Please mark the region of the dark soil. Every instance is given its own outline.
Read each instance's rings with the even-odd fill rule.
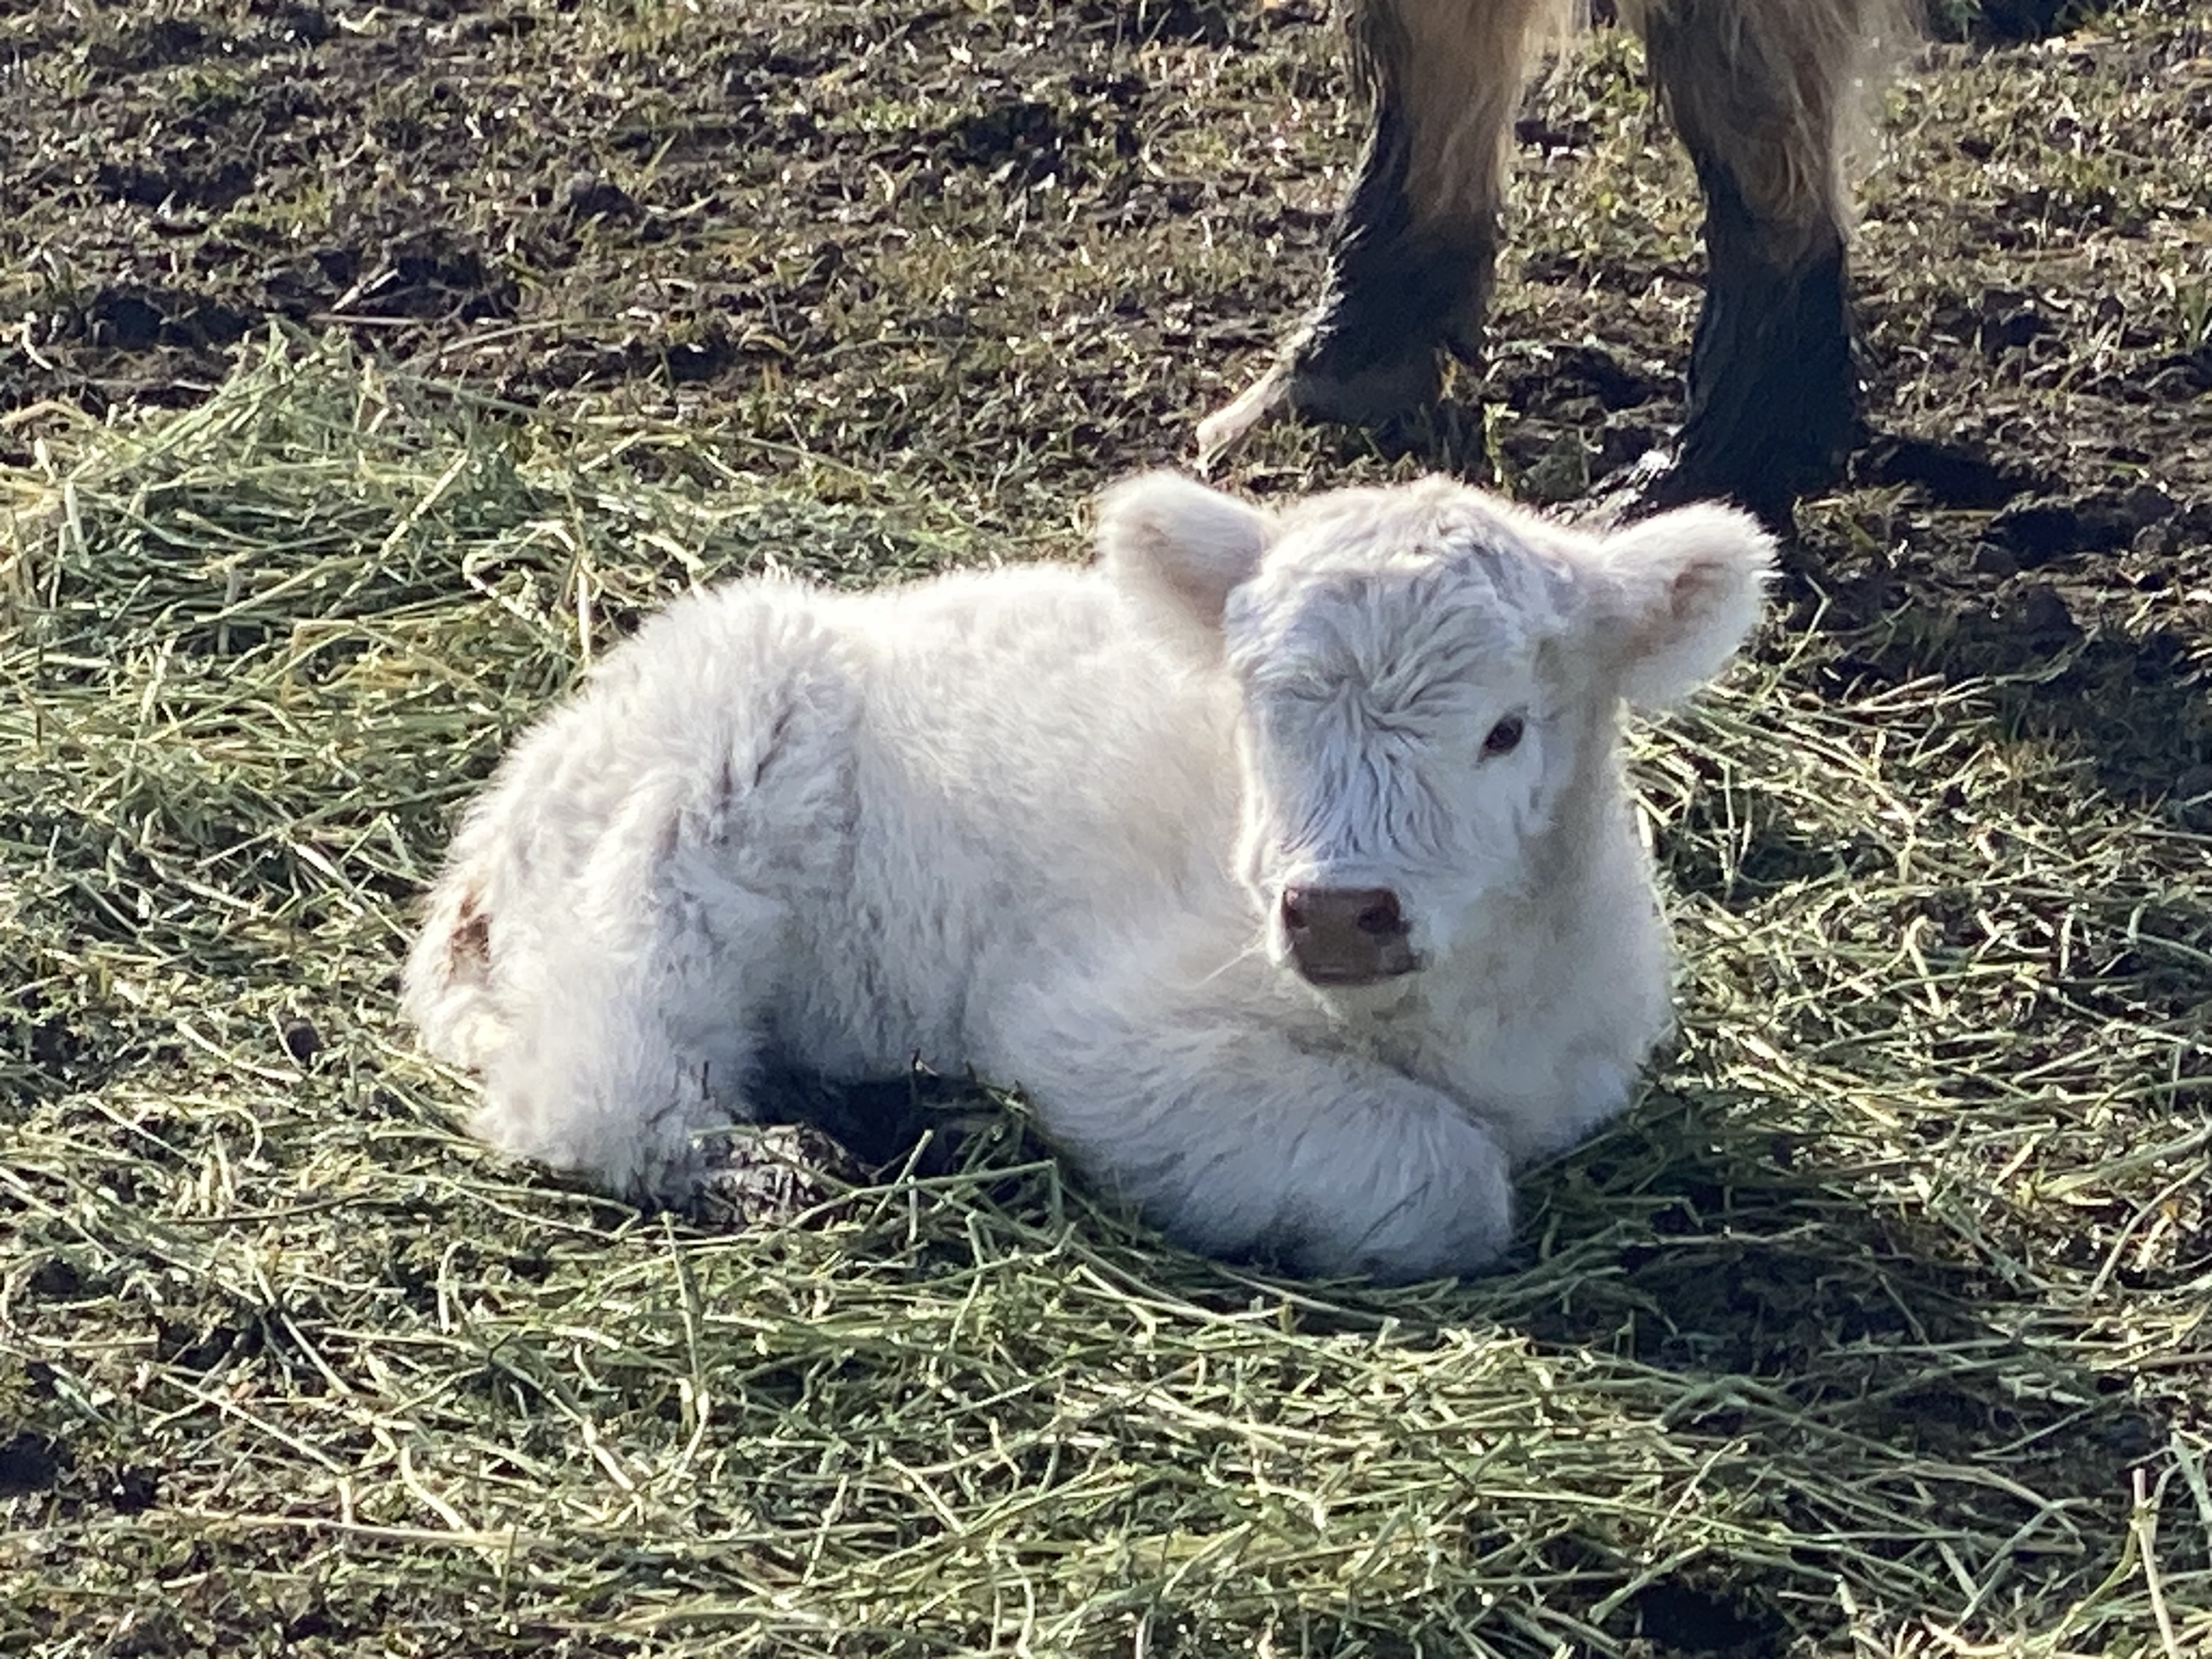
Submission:
[[[191,404],[222,375],[232,348],[273,322],[349,329],[389,353],[527,403],[554,398],[693,411],[752,435],[749,468],[828,463],[949,497],[984,522],[1064,542],[1077,503],[1117,471],[1188,457],[1194,420],[1237,390],[1315,293],[1326,229],[1357,143],[1324,0],[1061,0],[1027,6],[787,0],[569,7],[548,0],[422,0],[356,7],[294,0],[180,0],[95,9],[0,0],[0,297],[13,338],[0,354],[0,456],[27,458],[45,399],[91,409]],[[1985,7],[1988,44],[1934,45],[1910,63],[1887,103],[1856,256],[1875,433],[1850,490],[1802,511],[1791,622],[1863,633],[1850,665],[1873,678],[2048,668],[2022,726],[2090,747],[2111,786],[2138,799],[2212,793],[2212,724],[2202,690],[2212,640],[2212,8],[2123,5],[2050,40],[2014,45],[2051,7]],[[1412,430],[1271,434],[1231,479],[1263,491],[1443,465],[1542,500],[1571,501],[1669,434],[1698,289],[1697,211],[1686,165],[1650,120],[1632,44],[1606,30],[1532,99],[1490,368]]]

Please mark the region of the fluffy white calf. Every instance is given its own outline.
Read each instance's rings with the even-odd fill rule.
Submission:
[[[1621,777],[1620,707],[1673,701],[1720,670],[1755,622],[1772,545],[1746,515],[1695,506],[1599,538],[1543,521],[1449,480],[1329,494],[1270,512],[1164,473],[1121,484],[1103,501],[1097,568],[1026,565],[856,597],[773,580],[741,581],[672,604],[518,744],[462,825],[405,973],[404,1004],[433,1050],[483,1075],[483,1137],[627,1195],[678,1201],[701,1174],[695,1134],[737,1118],[770,1060],[848,1080],[898,1075],[915,1060],[1024,1088],[1046,1133],[1092,1177],[1192,1245],[1220,1253],[1271,1252],[1304,1269],[1407,1278],[1476,1267],[1508,1238],[1510,1166],[1568,1145],[1627,1103],[1638,1066],[1669,1024],[1670,948]]]

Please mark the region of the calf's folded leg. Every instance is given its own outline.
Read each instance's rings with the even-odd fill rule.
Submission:
[[[577,904],[557,945],[514,974],[519,1013],[509,1039],[483,1066],[483,1103],[471,1125],[479,1137],[507,1152],[582,1176],[600,1188],[639,1200],[678,1203],[693,1194],[703,1165],[693,1143],[697,1132],[752,1116],[747,1100],[757,1078],[762,1020],[782,922],[781,906],[696,867],[704,860],[680,850],[652,872],[638,892],[617,906],[593,895]]]
[[[637,1200],[675,1201],[689,1195],[699,1170],[692,1138],[702,1127],[745,1116],[764,1013],[775,993],[787,907],[767,883],[744,879],[749,860],[733,855],[730,768],[678,763],[631,766],[621,744],[598,745],[610,726],[575,704],[519,749],[460,830],[406,969],[403,1000],[433,1052],[482,1074],[483,1103],[471,1127],[485,1141]]]
[[[1496,1257],[1511,1233],[1508,1159],[1492,1132],[1440,1091],[1359,1056],[1304,1044],[1203,982],[1162,981],[1127,960],[1069,977],[1046,977],[1000,1009],[984,1063],[992,1074],[1018,1082],[1046,1134],[1103,1185],[1172,1237],[1209,1255],[1267,1255],[1300,1272],[1324,1275],[1362,1273],[1395,1282],[1472,1270]]]

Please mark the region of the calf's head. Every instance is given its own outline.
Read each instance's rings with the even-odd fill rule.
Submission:
[[[1099,538],[1103,562],[1156,627],[1232,676],[1239,695],[1242,793],[1237,866],[1258,907],[1265,946],[1274,961],[1329,995],[1367,998],[1486,943],[1486,925],[1594,857],[1629,856],[1619,796],[1617,708],[1665,706],[1718,672],[1756,622],[1773,544],[1748,516],[1719,506],[1687,507],[1607,536],[1584,533],[1534,517],[1452,480],[1335,492],[1268,512],[1171,473],[1125,481],[1103,500]]]

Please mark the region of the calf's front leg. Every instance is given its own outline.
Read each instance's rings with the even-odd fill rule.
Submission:
[[[1512,1228],[1507,1156],[1492,1133],[1443,1092],[1364,1058],[1303,1041],[1231,988],[1194,974],[1157,976],[1131,957],[1072,976],[1047,978],[1009,1002],[984,1046],[988,1069],[1020,1085],[1047,1135],[1087,1171],[1174,1238],[1209,1255],[1269,1256],[1308,1274],[1364,1274],[1399,1282],[1479,1269],[1503,1250]]]

